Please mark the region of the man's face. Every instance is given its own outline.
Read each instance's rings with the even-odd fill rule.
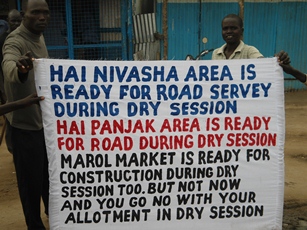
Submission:
[[[8,17],[8,22],[10,30],[11,31],[13,31],[21,24],[22,18],[19,12],[13,12],[15,13],[11,13]]]
[[[26,28],[30,31],[35,34],[41,34],[45,29],[47,25],[50,18],[50,14],[48,5],[45,1],[41,0],[29,0],[26,10],[24,13],[23,23]]]
[[[243,32],[243,28],[241,28],[237,19],[233,18],[225,18],[222,23],[222,36],[224,40],[227,44],[236,44],[240,42]]]

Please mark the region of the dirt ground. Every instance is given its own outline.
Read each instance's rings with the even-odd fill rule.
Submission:
[[[285,93],[286,125],[285,158],[285,182],[284,207],[283,230],[307,230],[307,125],[305,120],[307,117],[307,91]],[[18,195],[15,172],[11,154],[7,151],[4,140],[0,148],[0,230],[17,230],[26,229],[21,206]],[[43,213],[42,215],[45,225],[48,226],[48,219]]]

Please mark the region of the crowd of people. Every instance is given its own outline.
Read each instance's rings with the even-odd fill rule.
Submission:
[[[36,58],[48,58],[48,53],[47,48],[45,43],[43,33],[47,26],[50,16],[49,8],[46,0],[24,0],[22,3],[22,11],[13,10],[9,12],[7,20],[9,26],[8,30],[1,34],[0,39],[2,49],[1,56],[2,67],[0,73],[0,94],[1,98],[0,115],[6,114],[6,118],[8,125],[9,141],[7,145],[11,146],[15,167],[20,198],[27,226],[29,230],[46,229],[41,218],[41,197],[43,201],[46,215],[48,215],[48,207],[49,185],[47,155],[44,137],[43,126],[41,112],[38,102],[45,98],[37,96],[34,81],[33,60]],[[262,58],[263,56],[257,48],[246,44],[242,41],[242,37],[244,29],[242,19],[235,14],[231,14],[222,19],[222,37],[226,43],[219,48],[214,50],[212,56],[212,60]],[[281,66],[285,72],[294,76],[301,82],[306,83],[306,75],[290,65],[290,58],[286,52],[281,51],[276,55]]]

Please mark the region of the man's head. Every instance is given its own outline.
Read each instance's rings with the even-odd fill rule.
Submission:
[[[46,1],[44,0],[23,0],[22,7],[23,25],[31,32],[35,34],[41,34],[45,29],[47,25],[50,18],[50,14],[48,5]]]
[[[233,14],[228,14],[230,15],[225,16],[222,21],[222,34],[223,38],[227,44],[239,44],[243,34],[244,29],[243,26],[243,22],[241,18],[237,15]]]
[[[8,18],[7,19],[9,27],[9,32],[11,32],[15,30],[21,23],[22,19],[22,17],[19,11],[15,9],[11,10],[8,14]]]

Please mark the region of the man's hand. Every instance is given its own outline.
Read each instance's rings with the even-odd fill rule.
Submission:
[[[283,69],[284,72],[288,74],[293,74],[293,67],[289,64],[291,63],[290,58],[286,52],[282,50],[277,54],[275,55],[278,59],[279,64]]]
[[[291,62],[289,57],[287,53],[286,52],[282,50],[282,51],[275,55],[278,59],[279,64],[282,68],[284,72],[293,76],[301,82],[306,84],[306,74],[296,69],[290,65]]]
[[[44,100],[44,96],[38,97],[36,93],[34,93],[22,99],[16,101],[5,103],[7,104],[1,105],[0,106],[0,115],[2,115],[10,112],[15,110],[24,108],[34,104],[38,104],[39,101]]]
[[[291,63],[290,58],[288,55],[289,54],[284,51],[282,50],[278,53],[274,55],[278,58],[278,62],[281,64],[285,65],[289,65]]]
[[[24,74],[29,72],[32,68],[33,70],[33,63],[34,59],[30,51],[28,51],[25,55],[21,56],[16,63],[16,65],[18,69],[19,72]]]
[[[38,97],[36,93],[32,94],[20,100],[19,103],[22,106],[20,107],[25,107],[29,106],[33,104],[38,104],[39,101],[44,100],[44,97],[42,96]]]

